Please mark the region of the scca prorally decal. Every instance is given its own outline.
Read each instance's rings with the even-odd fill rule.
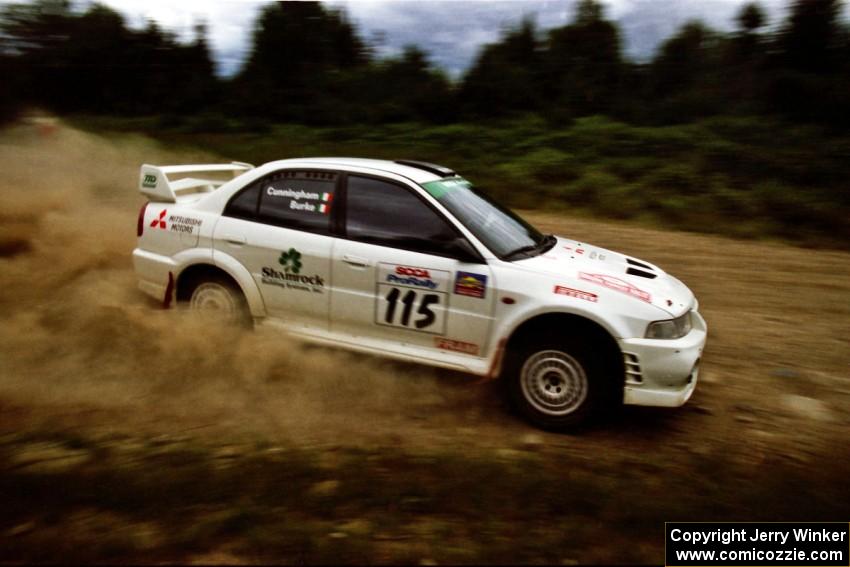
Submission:
[[[487,275],[458,271],[455,283],[454,293],[460,295],[478,298],[484,298],[486,291]]]
[[[269,285],[275,285],[289,289],[319,293],[324,293],[324,279],[318,274],[308,276],[300,274],[302,266],[301,253],[294,248],[290,248],[287,252],[282,252],[278,260],[279,264],[283,267],[283,271],[268,267],[262,267],[262,283]]]
[[[156,186],[157,180],[156,176],[151,174],[145,174],[143,179],[142,186],[148,188],[153,188]]]
[[[429,270],[421,268],[415,268],[404,266],[396,266],[394,273],[391,273],[386,276],[386,282],[395,284],[426,288],[427,289],[436,289],[439,285],[431,277]]]
[[[377,284],[389,284],[394,286],[409,287],[435,291],[446,292],[448,283],[449,272],[426,267],[394,264],[380,262],[378,267],[377,274]]]
[[[598,302],[598,296],[595,294],[558,285],[554,287],[554,294],[564,295],[593,302]]]
[[[434,340],[435,346],[440,349],[472,355],[478,355],[480,349],[477,344],[456,340],[439,337],[435,337]]]
[[[377,279],[375,321],[377,325],[390,326],[418,332],[443,335],[445,331],[450,272],[426,267],[402,265],[380,262],[376,271]]]
[[[605,287],[619,291],[630,295],[646,302],[651,302],[651,295],[647,292],[638,288],[630,283],[616,277],[604,274],[591,274],[580,272],[579,277],[580,279],[601,285]]]

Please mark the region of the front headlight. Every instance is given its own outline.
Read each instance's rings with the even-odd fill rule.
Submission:
[[[646,338],[655,339],[678,339],[688,334],[692,328],[691,315],[690,311],[675,319],[670,320],[656,321],[649,324],[646,333]]]

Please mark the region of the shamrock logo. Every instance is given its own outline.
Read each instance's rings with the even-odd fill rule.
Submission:
[[[284,271],[288,273],[299,274],[302,265],[300,260],[301,256],[300,252],[293,248],[290,248],[288,252],[282,252],[279,259],[279,263],[284,267]]]

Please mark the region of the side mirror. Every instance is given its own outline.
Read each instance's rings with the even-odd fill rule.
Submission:
[[[451,253],[454,258],[461,262],[475,264],[481,264],[485,263],[484,259],[480,255],[464,237],[458,237],[451,243]]]

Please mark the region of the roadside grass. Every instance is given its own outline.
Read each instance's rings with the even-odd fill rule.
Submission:
[[[63,432],[5,436],[0,446],[2,511],[0,515],[0,560],[33,562],[186,561],[220,551],[245,561],[292,563],[436,562],[463,563],[657,562],[662,554],[664,520],[841,520],[846,514],[847,462],[834,462],[820,470],[779,459],[755,469],[732,460],[694,453],[669,468],[650,457],[634,456],[618,470],[535,450],[502,450],[474,456],[447,450],[426,453],[381,449],[242,446],[223,449],[193,440],[137,440],[126,438],[95,441]],[[86,459],[62,465],[63,454],[84,451]],[[20,459],[34,445],[41,447],[41,461]]]
[[[651,226],[730,235],[741,238],[774,238],[798,243],[843,248],[850,246],[850,193],[845,182],[850,176],[850,136],[823,128],[790,124],[764,117],[719,117],[690,124],[660,127],[633,126],[599,116],[578,119],[568,128],[555,129],[536,116],[499,122],[432,125],[413,123],[319,127],[291,124],[248,123],[223,117],[156,117],[129,119],[78,115],[69,121],[77,127],[100,132],[143,132],[170,146],[199,147],[231,159],[259,163],[293,157],[336,155],[389,159],[414,158],[449,165],[511,207],[586,214],[625,220]]]

